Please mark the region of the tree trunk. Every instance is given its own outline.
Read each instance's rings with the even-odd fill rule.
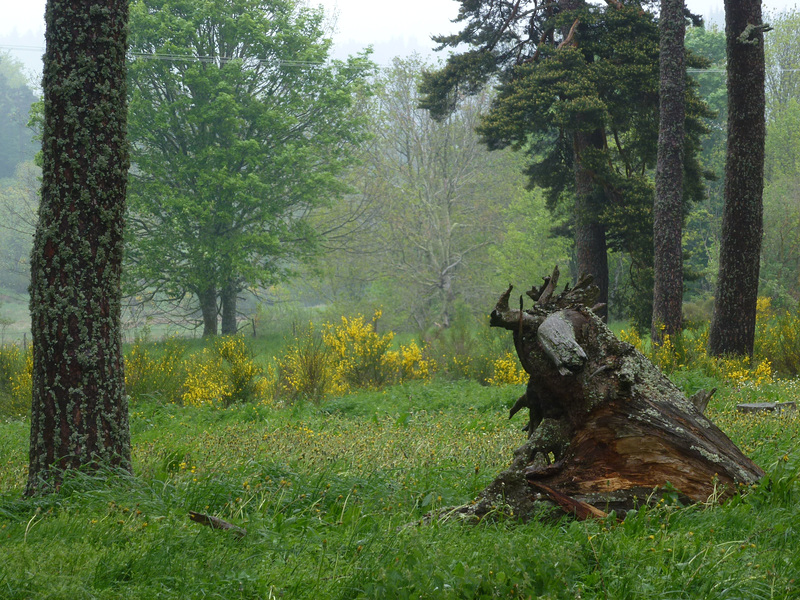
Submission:
[[[222,310],[221,329],[222,335],[234,335],[238,332],[237,317],[237,311],[238,289],[232,282],[227,282],[220,294]]]
[[[522,365],[531,376],[527,389],[510,411],[510,417],[523,408],[529,409],[528,441],[515,452],[514,461],[463,513],[480,516],[504,503],[510,505],[516,515],[526,519],[536,512],[537,495],[582,516],[597,516],[608,510],[626,510],[659,498],[664,492],[678,493],[684,501],[703,502],[712,499],[723,500],[736,493],[740,485],[756,483],[764,472],[748,458],[697,408],[707,402],[710,394],[701,394],[691,401],[643,355],[627,343],[620,342],[589,307],[598,293],[587,278],[556,296],[555,287],[558,277],[557,268],[541,288],[533,288],[527,294],[536,304],[526,311],[509,308],[510,287],[500,298],[491,316],[491,325],[511,330]]]
[[[131,471],[128,407],[125,395],[120,323],[121,300],[120,281],[127,174],[129,165],[126,135],[126,41],[128,2],[120,0],[93,0],[77,4],[60,0],[49,0],[46,9],[46,47],[43,84],[45,111],[43,138],[42,196],[31,259],[30,311],[33,346],[33,377],[29,475],[26,491],[28,495],[60,489],[65,469],[115,467]]]
[[[728,136],[724,191],[725,201],[722,226],[719,273],[712,322],[709,337],[709,353],[716,356],[730,354],[747,356],[753,353],[762,232],[762,205],[765,135],[765,69],[761,0],[725,0],[727,50]]]
[[[198,294],[203,321],[203,337],[214,336],[218,335],[218,317],[217,294],[216,286],[211,285]]]
[[[602,133],[591,135],[578,131],[574,135],[574,163],[576,203],[575,208],[575,243],[578,273],[591,275],[599,291],[597,302],[603,306],[598,309],[598,314],[603,320],[607,320],[607,311],[609,280],[608,260],[605,229],[598,216],[599,211],[594,198],[594,183],[591,173],[583,167],[581,156],[584,149],[602,144]]]
[[[683,191],[683,156],[685,105],[685,64],[684,55],[685,21],[683,0],[661,0],[660,27],[660,123],[655,181],[656,192],[654,207],[654,288],[651,336],[654,343],[660,344],[664,335],[676,335],[682,330],[683,269],[682,258]]]

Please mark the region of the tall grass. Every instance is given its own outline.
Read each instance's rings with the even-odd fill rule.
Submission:
[[[570,598],[797,598],[800,559],[793,534],[800,525],[797,510],[797,417],[744,417],[731,410],[739,392],[730,387],[712,406],[713,418],[771,472],[769,482],[722,506],[711,503],[689,507],[661,504],[630,513],[624,521],[580,522],[559,518],[522,524],[509,517],[491,518],[476,526],[453,520],[419,524],[428,511],[469,502],[506,464],[523,437],[518,424],[507,419],[507,407],[519,390],[462,381],[415,382],[352,394],[318,405],[299,403],[287,408],[237,404],[225,410],[143,400],[131,413],[135,477],[113,472],[95,476],[76,472],[57,495],[21,500],[26,460],[25,421],[0,423],[0,534],[4,556],[0,564],[0,598],[124,598],[128,600],[159,598]],[[212,514],[248,530],[243,539],[195,524],[187,516],[190,510]]]

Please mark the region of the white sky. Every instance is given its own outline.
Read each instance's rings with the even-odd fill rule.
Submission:
[[[454,0],[405,0],[401,2],[374,0],[304,0],[309,4],[323,4],[328,15],[336,15],[335,54],[341,57],[371,45],[375,47],[374,59],[381,64],[388,63],[392,56],[410,54],[413,50],[429,56],[433,46],[429,35],[455,31],[455,26],[449,21],[456,16],[459,4]],[[13,46],[12,53],[29,65],[34,65],[42,54],[45,0],[5,0],[0,19],[0,51]],[[688,8],[707,17],[722,14],[723,0],[687,0]],[[781,10],[797,5],[798,0],[763,0],[766,10]]]

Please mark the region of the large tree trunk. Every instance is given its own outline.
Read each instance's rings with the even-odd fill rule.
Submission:
[[[555,295],[558,270],[543,285],[528,292],[535,305],[526,311],[509,308],[510,287],[500,298],[491,316],[491,325],[511,330],[522,365],[531,376],[526,391],[511,410],[511,416],[523,408],[529,409],[528,441],[516,451],[513,464],[484,491],[477,502],[461,512],[480,516],[500,504],[510,504],[516,514],[526,519],[535,513],[537,494],[581,516],[602,515],[604,511],[629,509],[657,498],[668,489],[690,502],[703,502],[712,499],[724,500],[736,492],[740,484],[751,484],[763,477],[763,471],[748,458],[701,412],[708,395],[690,400],[644,356],[629,344],[619,341],[589,306],[598,292],[585,277],[574,288]]]
[[[214,336],[218,335],[218,317],[217,294],[216,286],[211,285],[198,294],[199,298],[201,312],[203,320],[203,337]]]
[[[221,298],[222,313],[221,326],[221,331],[222,335],[234,335],[238,332],[237,317],[237,310],[238,290],[233,282],[228,282],[224,287],[220,294]]]
[[[655,183],[656,191],[654,208],[654,288],[651,339],[656,343],[661,343],[664,335],[675,335],[682,329],[683,266],[682,255],[683,193],[683,155],[685,108],[685,66],[684,53],[685,21],[683,0],[661,0],[660,25],[660,122]]]
[[[598,289],[598,302],[601,306],[596,313],[604,320],[607,320],[607,311],[609,280],[608,258],[605,229],[598,216],[600,211],[596,205],[594,180],[591,173],[583,166],[581,157],[584,150],[592,146],[599,147],[602,143],[602,133],[598,132],[592,135],[577,131],[574,135],[575,211],[575,244],[578,272],[590,274],[593,278]]]
[[[42,196],[31,259],[30,311],[33,346],[33,384],[28,495],[59,489],[66,469],[112,467],[131,470],[130,438],[121,349],[120,310],[120,281],[127,174],[129,165],[126,137],[126,41],[128,2],[121,0],[96,0],[79,3],[49,0],[46,9],[46,48],[43,85],[45,110],[43,138]]]
[[[728,136],[724,191],[725,201],[723,216],[719,274],[715,298],[714,311],[709,337],[709,352],[713,355],[753,355],[762,232],[762,204],[765,139],[764,42],[760,0],[725,0],[727,50]]]

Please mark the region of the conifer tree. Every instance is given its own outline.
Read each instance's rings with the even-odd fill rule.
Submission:
[[[33,346],[33,387],[29,477],[26,491],[28,495],[58,490],[68,469],[131,468],[128,408],[125,394],[120,325],[120,281],[125,200],[129,162],[126,135],[126,92],[127,0],[86,0],[77,3],[64,0],[48,0],[46,11],[46,51],[44,59],[44,114],[42,195],[31,260],[30,310]]]

